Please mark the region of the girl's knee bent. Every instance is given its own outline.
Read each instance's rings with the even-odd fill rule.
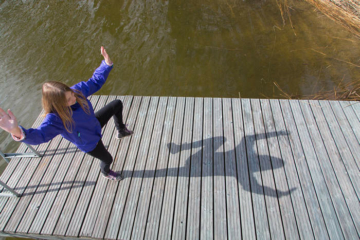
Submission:
[[[113,106],[114,112],[117,112],[122,111],[123,107],[123,104],[121,100],[117,99],[115,100],[111,103]]]
[[[116,107],[121,107],[122,109],[123,105],[123,104],[121,100],[119,99],[115,99],[117,100],[114,100]]]

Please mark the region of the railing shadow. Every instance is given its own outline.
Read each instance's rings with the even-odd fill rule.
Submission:
[[[42,152],[41,153],[43,157],[50,156],[59,155],[70,154],[68,153],[82,152],[77,147],[73,146],[74,147],[63,148],[59,148],[47,149],[46,151]],[[108,149],[109,145],[104,145],[106,149],[107,147]],[[68,141],[66,140],[64,139],[64,141]]]
[[[74,188],[80,188],[95,185],[96,183],[95,181],[91,181],[87,182],[83,181],[74,181],[76,182],[70,181],[66,181],[68,182],[59,182],[48,184],[32,185],[34,186],[18,187],[13,190],[20,192],[26,188],[27,190],[30,189],[34,189],[34,191],[25,192],[21,195],[24,196],[38,194],[53,192],[57,192]],[[39,191],[37,191],[38,188],[42,188],[43,187],[47,187],[46,189]],[[49,189],[50,185],[53,188]],[[54,186],[60,186],[55,188],[54,187]]]
[[[62,155],[66,153],[74,153],[78,151],[81,151],[76,147],[72,147],[68,148],[60,148],[48,149],[44,152],[43,153],[42,152],[43,156],[47,156]]]

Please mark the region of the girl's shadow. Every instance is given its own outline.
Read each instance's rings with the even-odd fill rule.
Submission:
[[[256,141],[261,139],[274,137],[284,135],[288,135],[288,133],[282,131],[280,132],[274,132],[266,134],[257,134],[244,137],[234,150],[227,151],[223,151],[223,146],[226,141],[226,137],[216,137],[190,143],[182,143],[180,146],[174,143],[168,143],[167,146],[169,149],[171,154],[175,154],[182,151],[192,149],[193,153],[186,161],[185,166],[180,166],[180,168],[185,168],[190,169],[190,165],[191,159],[201,159],[202,152],[206,152],[205,146],[213,146],[213,154],[212,159],[202,159],[208,162],[214,162],[214,159],[225,159],[225,155],[228,154],[234,156],[244,150],[244,146],[248,145],[246,155],[247,161],[237,161],[237,169],[242,169],[247,168],[249,171],[249,179],[245,179],[242,177],[236,177],[236,171],[231,171],[233,175],[239,182],[244,190],[259,194],[264,194],[273,197],[280,197],[291,194],[296,188],[291,189],[287,191],[276,190],[258,183],[258,182],[254,176],[254,172],[272,170],[280,168],[284,166],[284,162],[282,159],[271,156],[259,155],[253,150],[256,146]],[[185,175],[179,168],[179,176]],[[192,177],[204,177],[204,174],[198,176],[193,174]],[[210,176],[216,175],[218,171],[214,171]],[[168,171],[168,174],[173,172],[175,171]],[[225,171],[221,171],[225,175]],[[201,148],[200,151],[196,149]]]

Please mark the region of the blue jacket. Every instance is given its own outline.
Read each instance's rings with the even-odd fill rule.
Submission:
[[[87,101],[89,106],[90,115],[83,111],[79,103],[77,103],[71,106],[73,113],[72,117],[75,123],[71,133],[67,132],[60,118],[57,113],[48,113],[39,127],[35,129],[31,128],[29,129],[25,129],[21,126],[25,134],[25,137],[22,142],[33,145],[37,145],[49,141],[59,134],[69,141],[76,145],[81,150],[88,153],[94,149],[101,138],[101,125],[95,116],[93,107],[88,99]],[[96,92],[103,86],[113,66],[108,66],[103,59],[100,66],[95,71],[92,77],[88,81],[79,83],[71,87],[71,89],[76,89],[81,91],[86,98]]]

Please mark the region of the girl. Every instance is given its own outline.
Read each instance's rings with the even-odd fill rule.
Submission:
[[[71,87],[59,82],[53,81],[44,83],[42,87],[42,104],[45,111],[45,118],[40,126],[35,129],[26,129],[18,125],[17,119],[9,109],[7,114],[3,109],[0,108],[0,127],[4,130],[10,133],[15,141],[21,141],[28,144],[37,145],[48,141],[60,134],[66,139],[76,145],[79,149],[96,158],[100,159],[100,167],[103,176],[109,179],[118,181],[122,180],[122,176],[114,171],[110,170],[110,165],[113,160],[111,155],[105,148],[101,139],[101,129],[108,121],[112,117],[114,118],[115,126],[118,131],[116,138],[120,138],[130,136],[133,132],[127,129],[123,122],[122,117],[123,103],[119,100],[115,100],[110,103],[95,113],[91,104],[87,97],[99,90],[105,82],[113,66],[113,63],[102,45],[101,53],[104,58],[100,65],[95,71],[92,77],[86,82],[81,82]]]

